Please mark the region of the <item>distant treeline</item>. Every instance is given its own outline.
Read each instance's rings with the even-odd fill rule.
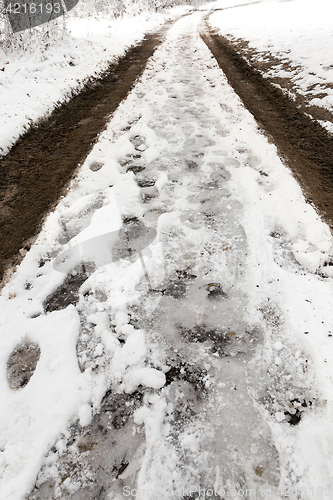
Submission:
[[[23,9],[30,5],[31,9],[35,10],[37,4],[46,1],[49,9],[50,1],[53,5],[56,0],[20,0],[20,4],[15,3],[9,4],[9,0],[0,0],[0,51],[6,54],[7,51],[34,51],[37,46],[46,48],[50,42],[66,36],[66,21],[69,15],[84,18],[98,17],[102,16],[111,19],[129,15],[130,16],[137,15],[143,12],[153,11],[157,12],[180,5],[198,5],[206,2],[199,0],[80,0],[74,8],[67,13],[51,21],[36,27],[30,26],[25,21],[24,26],[25,29],[14,33],[9,19],[8,6],[19,10],[17,6],[19,5],[23,13],[17,15],[24,15]],[[57,0],[63,7],[66,3],[61,0]]]

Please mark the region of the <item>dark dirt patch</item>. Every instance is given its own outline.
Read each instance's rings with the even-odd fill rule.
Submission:
[[[206,289],[208,292],[207,298],[210,299],[223,298],[227,298],[227,294],[223,291],[221,284],[217,283],[209,283],[206,288]]]
[[[290,403],[291,408],[289,411],[285,411],[284,413],[286,417],[287,421],[290,425],[297,425],[301,420],[304,409],[312,405],[312,401],[308,401],[304,400],[301,402],[297,399],[293,399]]]
[[[154,186],[156,181],[153,179],[154,180],[144,179],[138,179],[137,182],[138,186],[142,188],[151,187],[153,187]]]
[[[227,78],[229,83],[242,100],[245,105],[277,147],[280,156],[292,171],[299,182],[308,201],[314,205],[327,221],[331,228],[333,227],[333,137],[314,120],[307,116],[279,89],[266,79],[241,56],[231,42],[224,37],[211,30],[207,24],[200,35],[211,51]]]
[[[63,105],[54,111],[49,118],[27,132],[16,144],[9,153],[0,160],[0,233],[2,243],[0,249],[0,279],[8,266],[18,264],[22,258],[17,254],[21,248],[29,249],[31,244],[28,240],[39,232],[44,217],[54,206],[73,176],[78,165],[83,162],[110,118],[110,114],[116,110],[120,102],[125,98],[137,79],[145,69],[148,60],[162,41],[165,33],[173,22],[169,22],[156,33],[147,35],[141,43],[128,51],[126,55],[113,65],[97,80],[91,79],[84,89],[68,103]],[[94,165],[93,169],[97,170],[99,165]]]
[[[118,429],[124,426],[132,415],[135,409],[141,404],[143,396],[143,391],[138,390],[131,394],[115,394],[110,391],[107,392],[104,397],[101,404],[101,409],[99,413],[109,413],[111,422],[113,428]]]
[[[187,159],[185,163],[186,163],[186,165],[189,170],[197,170],[198,168],[198,163],[192,160]]]
[[[70,304],[77,305],[79,298],[79,288],[89,276],[82,270],[73,275],[73,274],[68,275],[62,285],[59,286],[55,292],[46,299],[44,306],[46,312],[52,312],[52,311],[65,309]]]
[[[171,367],[165,375],[166,377],[166,386],[170,384],[175,381],[184,381],[189,382],[196,391],[201,392],[205,390],[205,378],[207,374],[206,370],[202,368],[189,365],[189,364],[177,360],[176,362],[171,362]]]
[[[36,343],[30,342],[25,342],[18,345],[10,355],[7,362],[7,380],[10,388],[16,390],[25,387],[30,380],[35,370],[40,357],[41,352],[39,347]]]
[[[183,281],[179,280],[175,281],[170,281],[167,286],[162,292],[163,295],[170,296],[176,299],[182,298],[182,297],[186,296],[188,287],[187,283]]]
[[[210,328],[203,324],[204,325],[197,325],[192,328],[186,328],[182,325],[178,325],[178,330],[185,339],[190,342],[197,342],[202,343],[206,342],[211,345],[211,351],[218,354],[220,357],[235,356],[245,356],[252,353],[261,337],[261,332],[255,329],[251,331],[244,331],[240,333],[230,330],[226,330],[215,328]]]
[[[135,174],[142,172],[145,168],[144,166],[140,166],[132,165],[134,166],[130,166],[127,170],[127,172],[131,171],[132,172]]]
[[[171,277],[169,281],[159,290],[154,290],[161,293],[166,296],[170,296],[176,299],[182,298],[186,296],[189,286],[190,281],[198,277],[192,274],[187,270],[176,270],[175,275]]]
[[[217,329],[210,329],[203,325],[196,325],[194,328],[190,329],[179,326],[179,329],[184,338],[191,342],[197,342],[202,343],[208,341],[213,342],[214,346],[214,351],[219,353],[220,355],[224,355],[226,345],[232,343],[232,338],[236,334],[233,332],[229,332],[229,334]]]
[[[157,197],[157,193],[153,192],[145,192],[147,193],[142,193],[142,202],[145,203],[149,203],[149,202]]]
[[[288,386],[283,385],[280,387],[278,383],[274,383],[271,385],[266,387],[263,394],[258,398],[258,402],[273,416],[277,412],[282,412],[285,416],[285,422],[293,426],[299,424],[304,414],[305,414],[317,405],[316,397],[309,398],[304,389],[291,385],[292,381],[288,382]],[[289,400],[287,396],[291,389],[293,394],[297,394],[297,397]]]

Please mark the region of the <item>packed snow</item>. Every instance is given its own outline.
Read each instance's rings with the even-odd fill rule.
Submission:
[[[115,440],[104,451],[102,437],[98,445],[109,461],[104,465],[113,479],[103,485],[108,498],[169,499],[178,498],[287,498],[295,499],[333,498],[332,456],[333,436],[332,412],[333,394],[333,304],[332,237],[328,227],[305,200],[300,187],[230,86],[199,34],[203,15],[200,11],[178,20],[149,62],[137,85],[120,105],[63,198],[47,218],[39,237],[1,293],[0,395],[0,488],[2,500],[22,500],[37,485],[29,499],[39,499],[44,484],[53,480],[53,498],[92,498],[93,471],[82,466],[85,457],[97,459],[85,436],[73,441],[71,424],[81,432],[93,425],[107,389],[127,408],[134,406],[125,424],[105,427]],[[25,349],[34,359],[32,374],[24,381],[11,371],[8,361]],[[64,473],[64,457],[71,463]],[[298,1],[283,3],[292,9]],[[238,8],[239,15],[249,7]]]

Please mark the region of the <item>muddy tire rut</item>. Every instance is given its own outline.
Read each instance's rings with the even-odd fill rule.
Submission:
[[[332,170],[333,162],[333,137],[317,122],[300,110],[297,105],[286,96],[283,91],[275,86],[244,59],[230,41],[209,27],[207,16],[201,30],[201,37],[211,51],[227,78],[230,84],[261,127],[275,145],[281,158],[291,170],[298,181],[308,202],[313,204],[329,225],[333,228],[333,174]]]
[[[0,281],[3,277],[5,270],[17,265],[30,247],[35,235],[40,231],[44,217],[55,205],[73,176],[78,166],[86,158],[100,134],[106,126],[112,114],[127,95],[145,68],[148,60],[162,41],[166,32],[174,21],[169,21],[156,33],[146,35],[142,42],[129,50],[116,64],[111,64],[106,72],[97,79],[91,79],[83,90],[70,101],[55,109],[49,117],[31,129],[21,137],[8,154],[0,159],[0,233],[1,237],[0,258]]]

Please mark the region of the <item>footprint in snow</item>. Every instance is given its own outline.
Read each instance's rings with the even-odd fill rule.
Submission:
[[[35,343],[27,341],[17,345],[10,355],[7,361],[7,368],[6,373],[9,386],[12,390],[15,390],[23,388],[28,384],[35,370],[40,357],[41,352],[39,346]]]

